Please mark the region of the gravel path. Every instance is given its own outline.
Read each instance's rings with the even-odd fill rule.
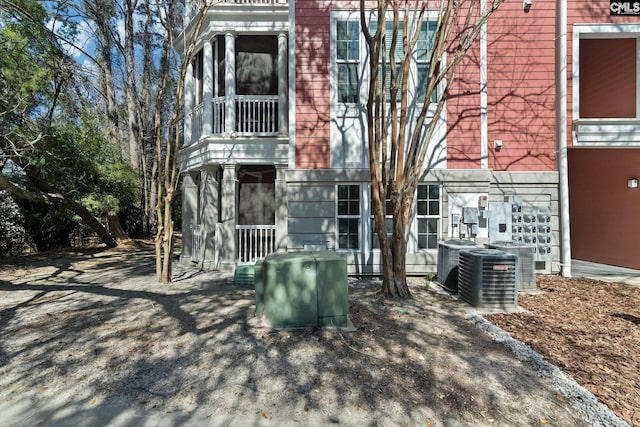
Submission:
[[[547,374],[539,372],[534,363],[519,360],[509,349],[481,330],[467,316],[470,307],[427,288],[420,280],[413,283],[414,300],[404,301],[384,300],[376,294],[377,283],[352,281],[350,292],[350,316],[358,331],[348,334],[333,330],[302,329],[272,330],[265,327],[253,316],[253,290],[233,285],[229,275],[195,272],[177,268],[174,285],[165,286],[154,284],[152,252],[145,250],[95,250],[0,261],[0,426],[80,425],[346,425],[511,426],[534,425],[579,426],[600,422],[592,417],[589,421],[571,406],[571,399],[557,390]]]

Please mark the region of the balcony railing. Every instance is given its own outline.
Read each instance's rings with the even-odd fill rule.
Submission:
[[[203,104],[199,104],[199,105],[195,107],[192,111],[191,115],[192,127],[192,138],[196,141],[200,139],[202,135],[203,125]]]
[[[225,132],[225,97],[219,97],[214,99],[213,100],[213,120],[212,133],[215,135],[219,135]]]
[[[244,263],[249,262],[255,262],[256,260],[264,258],[271,253],[275,252],[275,225],[236,225],[238,236],[237,240],[238,244],[238,262]]]
[[[229,4],[252,5],[270,5],[287,4],[289,0],[210,0],[206,2],[211,6],[218,4]],[[191,19],[195,16],[205,3],[203,0],[190,0],[190,8],[187,8],[187,18]]]
[[[278,116],[277,112],[278,96],[258,96],[254,95],[248,96],[240,95],[236,97],[236,131],[240,134],[249,134],[263,136],[273,135],[277,134],[278,128]]]
[[[271,137],[279,135],[278,95],[236,95],[233,99],[232,113],[235,109],[235,123],[231,124],[229,129],[226,128],[227,108],[227,97],[214,98],[212,102],[212,122],[210,127],[212,135],[221,135],[233,133],[237,136],[260,136]],[[191,119],[191,141],[194,142],[206,136],[203,131],[206,120],[204,104],[200,104],[188,113]]]

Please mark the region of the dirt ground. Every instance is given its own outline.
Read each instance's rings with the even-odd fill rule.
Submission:
[[[519,296],[519,305],[528,311],[518,314],[498,314],[486,316],[488,320],[510,333],[513,337],[527,344],[591,392],[619,416],[632,425],[640,426],[640,288],[588,279],[566,279],[555,276],[538,276],[538,285],[542,293]]]
[[[79,425],[78,413],[84,425],[104,425],[121,420],[118,412],[130,407],[176,418],[175,426],[190,420],[230,416],[230,425],[308,425],[535,426],[588,426],[567,400],[547,383],[531,365],[518,361],[513,354],[465,318],[470,306],[429,289],[423,279],[412,282],[412,301],[385,300],[376,294],[379,284],[355,280],[350,283],[350,316],[358,331],[350,333],[312,329],[274,330],[265,327],[254,317],[253,290],[234,285],[229,275],[197,272],[176,267],[174,284],[165,286],[154,283],[153,254],[149,248],[134,246],[126,249],[73,251],[0,260],[0,410],[13,409],[12,418],[0,418],[1,425]],[[609,375],[612,368],[598,359],[604,370],[591,372],[618,383],[637,378],[638,364],[622,347],[629,333],[608,350],[636,369],[617,379]],[[592,350],[586,337],[559,361],[582,366]],[[608,308],[612,322],[622,322],[637,333],[638,312]],[[498,317],[504,324],[531,323],[530,317],[512,316]],[[572,316],[565,313],[563,319],[555,321],[557,327],[564,327]],[[568,286],[555,284],[555,293],[567,292]],[[523,298],[524,306],[536,297]],[[637,409],[637,400],[628,400]]]

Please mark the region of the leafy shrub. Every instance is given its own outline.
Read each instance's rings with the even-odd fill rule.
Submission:
[[[12,255],[20,253],[25,248],[26,234],[24,224],[24,219],[18,206],[11,196],[5,190],[0,190],[0,256]]]
[[[22,212],[24,216],[24,225],[30,240],[35,248],[39,252],[70,247],[72,246],[72,238],[77,231],[79,226],[79,222],[73,218],[73,214],[56,204],[50,203],[35,203],[23,201],[19,201]]]

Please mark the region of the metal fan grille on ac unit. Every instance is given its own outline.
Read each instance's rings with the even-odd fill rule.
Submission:
[[[460,299],[476,307],[505,309],[517,307],[516,256],[499,250],[479,248],[459,251],[459,291]]]

